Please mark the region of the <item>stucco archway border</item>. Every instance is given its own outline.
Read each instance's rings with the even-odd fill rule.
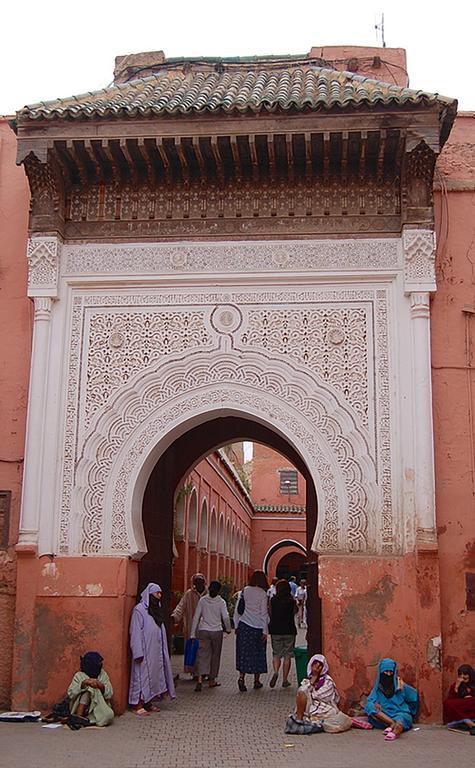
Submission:
[[[375,527],[376,512],[381,508],[381,494],[376,482],[373,458],[370,454],[368,436],[347,404],[331,386],[320,381],[316,375],[293,365],[267,357],[260,352],[236,355],[220,350],[213,353],[197,351],[184,357],[169,358],[162,364],[142,372],[120,389],[93,421],[78,466],[73,504],[75,523],[70,541],[72,551],[140,556],[145,550],[141,520],[142,497],[149,474],[161,454],[175,438],[197,424],[219,415],[239,414],[267,425],[291,443],[307,464],[319,497],[319,522],[312,545],[316,550],[352,552],[377,551],[378,544]]]

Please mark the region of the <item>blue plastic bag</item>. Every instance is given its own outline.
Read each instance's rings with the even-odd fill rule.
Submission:
[[[188,667],[194,667],[196,660],[199,647],[199,643],[198,639],[194,638],[190,638],[186,640],[184,654],[184,665]]]

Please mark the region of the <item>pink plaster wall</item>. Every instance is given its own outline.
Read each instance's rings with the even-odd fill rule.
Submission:
[[[11,501],[8,548],[0,550],[0,645],[2,649],[0,656],[0,709],[10,704],[16,569],[16,560],[13,546],[17,540],[21,493],[31,337],[31,307],[26,295],[27,272],[26,265],[26,250],[29,197],[28,185],[23,168],[15,166],[16,150],[16,139],[6,120],[0,120],[0,364],[0,419],[2,439],[0,449],[0,490],[11,491]]]
[[[475,611],[468,611],[466,606],[465,577],[467,572],[475,573],[475,282],[475,112],[458,115],[451,134],[437,165],[439,191],[435,195],[435,208],[438,237],[437,268],[437,292],[433,298],[431,312],[432,342],[432,366],[437,516],[441,589],[443,656],[443,682],[445,691],[453,680],[457,666],[463,662],[473,663],[475,656]],[[464,306],[472,311],[464,312]]]
[[[251,494],[254,505],[288,505],[305,506],[306,500],[306,486],[304,478],[298,472],[298,494],[280,494],[280,477],[279,470],[286,469],[294,469],[293,465],[283,456],[269,447],[258,443],[254,443],[251,473]]]

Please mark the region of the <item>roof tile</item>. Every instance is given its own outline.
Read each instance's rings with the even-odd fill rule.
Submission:
[[[147,77],[86,94],[25,106],[18,115],[32,119],[74,118],[192,114],[225,112],[232,113],[273,111],[330,109],[334,107],[358,106],[365,103],[370,106],[417,104],[453,106],[455,100],[434,94],[382,82],[351,73],[328,69],[303,62],[294,67],[282,65],[278,68],[262,61],[250,66],[241,65],[224,71],[216,72],[204,67],[188,70],[169,68]]]

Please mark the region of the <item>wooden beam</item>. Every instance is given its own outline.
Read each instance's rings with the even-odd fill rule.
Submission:
[[[289,179],[293,179],[295,167],[294,166],[293,144],[292,141],[292,134],[285,134],[286,151],[287,163],[287,171]]]
[[[386,140],[387,136],[386,132],[383,128],[380,133],[379,145],[377,163],[377,175],[378,183],[382,182],[384,173],[384,159],[386,144]]]
[[[346,175],[347,171],[348,163],[348,154],[349,132],[344,130],[342,133],[342,146],[341,167],[342,175]]]
[[[104,173],[104,169],[97,157],[92,144],[90,140],[86,139],[84,141],[84,148],[87,155],[90,161],[94,168],[95,173],[98,180],[101,181],[105,179]]]
[[[189,182],[190,174],[190,169],[188,161],[185,154],[183,142],[183,138],[178,136],[175,140],[175,146],[179,160],[180,164],[181,172],[184,180]]]
[[[72,159],[78,171],[80,179],[82,185],[88,185],[87,170],[84,165],[81,157],[76,145],[76,142],[72,140],[66,140],[66,149],[69,155]]]
[[[207,169],[201,149],[199,137],[194,136],[192,140],[193,149],[197,160],[202,178],[205,179],[208,177]]]
[[[330,163],[330,132],[326,130],[323,134],[323,167],[324,177],[328,178]]]
[[[166,179],[169,181],[171,178],[171,171],[170,162],[166,153],[162,137],[156,137],[155,140],[158,152],[162,163],[164,167]]]
[[[311,132],[304,132],[305,152],[305,167],[307,176],[311,176],[313,172],[312,156],[311,139]]]
[[[252,173],[253,178],[258,178],[260,169],[259,164],[256,147],[256,138],[254,134],[250,134],[248,138],[251,163],[251,167]]]
[[[143,162],[145,166],[146,170],[147,182],[152,183],[158,179],[158,175],[149,155],[145,141],[144,137],[137,140],[137,145],[138,151]]]
[[[116,161],[112,153],[110,145],[108,141],[103,139],[101,142],[101,148],[103,153],[105,157],[108,162],[112,179],[116,179],[119,175]]]
[[[119,146],[122,153],[125,159],[130,176],[133,182],[136,183],[138,180],[138,170],[130,151],[128,144],[128,139],[122,137],[119,141]]]
[[[361,179],[365,176],[366,160],[367,140],[368,136],[367,135],[367,131],[361,131],[360,147],[359,160],[359,175]]]
[[[269,159],[269,170],[271,178],[275,177],[276,164],[275,163],[275,154],[274,139],[273,135],[266,135],[267,151]]]
[[[219,151],[218,140],[218,136],[212,136],[211,139],[211,146],[215,163],[216,163],[217,175],[220,182],[224,182],[224,164]]]
[[[242,165],[240,157],[239,150],[237,143],[237,137],[233,134],[230,138],[230,142],[233,159],[237,174],[238,177],[242,177],[243,173]]]

